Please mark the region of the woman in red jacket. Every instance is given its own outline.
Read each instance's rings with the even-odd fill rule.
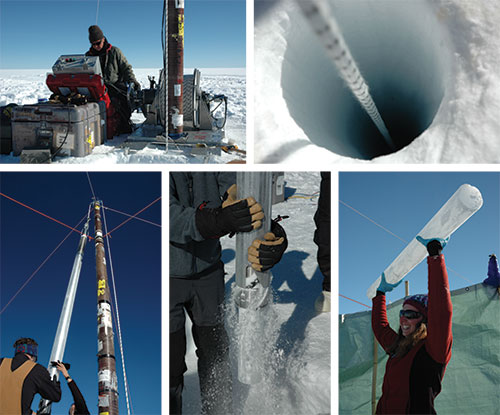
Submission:
[[[388,284],[382,274],[382,281],[373,300],[372,327],[376,338],[389,356],[383,383],[382,394],[377,406],[376,414],[436,414],[434,400],[441,390],[441,383],[448,363],[451,357],[452,337],[452,307],[444,258],[441,252],[445,243],[441,240],[434,239],[426,244],[429,255],[427,259],[429,295],[414,295],[406,299],[400,312],[400,328],[397,332],[390,328],[386,315],[385,293],[390,291],[399,284]]]

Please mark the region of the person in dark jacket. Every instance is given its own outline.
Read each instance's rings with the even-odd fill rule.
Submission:
[[[487,277],[483,282],[483,284],[489,285],[497,288],[500,287],[500,274],[499,272],[497,259],[495,254],[491,254],[489,258]]]
[[[69,410],[69,415],[91,415],[87,407],[85,400],[74,380],[70,376],[68,371],[65,366],[63,362],[57,362],[56,367],[64,377],[72,394],[74,402],[71,406]]]
[[[185,362],[186,346],[185,311],[191,319],[193,337],[197,350],[199,379],[203,414],[227,414],[234,413],[232,406],[232,381],[229,360],[229,340],[224,325],[223,305],[225,292],[224,285],[224,265],[221,259],[221,245],[218,239],[231,233],[247,232],[260,227],[264,216],[260,204],[251,196],[240,200],[236,198],[236,173],[171,172],[170,177],[170,346],[170,414],[182,414],[183,375],[187,369]],[[279,261],[287,244],[286,235],[281,227],[275,228],[262,239],[254,241],[250,262],[255,269],[268,269]]]
[[[433,402],[441,390],[441,385],[446,367],[451,358],[452,340],[452,306],[444,257],[441,253],[443,245],[440,241],[433,239],[427,243],[428,257],[428,295],[414,295],[405,299],[400,315],[400,327],[397,333],[390,327],[386,316],[385,293],[390,291],[401,282],[389,285],[382,274],[382,281],[373,300],[372,327],[377,340],[389,356],[386,367],[382,390],[382,395],[377,405],[376,414],[436,414]]]
[[[89,40],[91,44],[90,48],[86,53],[87,56],[99,56],[104,81],[113,105],[120,115],[120,122],[117,134],[132,132],[132,126],[130,122],[131,110],[127,100],[127,83],[133,83],[136,90],[140,89],[140,84],[136,79],[132,67],[128,62],[120,49],[110,44],[98,25],[89,26]]]
[[[2,358],[0,361],[0,415],[7,415],[19,414],[26,415],[31,415],[31,405],[35,395],[40,394],[42,398],[47,399],[53,402],[59,402],[61,398],[61,391],[60,384],[55,378],[51,380],[48,370],[41,365],[36,363],[38,354],[38,345],[32,338],[21,338],[14,343],[15,353],[14,358]]]
[[[331,203],[331,176],[330,172],[321,172],[321,178],[320,193],[317,210],[314,217],[314,221],[316,225],[316,229],[314,235],[314,243],[318,246],[317,259],[320,270],[323,275],[322,292],[315,302],[315,310],[318,312],[329,312],[331,308],[331,278],[330,274],[331,260],[331,221],[330,217]]]

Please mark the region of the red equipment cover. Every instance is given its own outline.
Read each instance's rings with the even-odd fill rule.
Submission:
[[[118,116],[112,104],[105,85],[101,76],[96,74],[87,74],[81,73],[73,74],[63,73],[55,75],[53,74],[48,74],[46,82],[47,86],[53,93],[61,95],[62,93],[59,88],[67,88],[72,92],[79,93],[78,88],[87,88],[93,100],[97,101],[104,101],[106,106],[106,122],[107,138],[110,139],[115,135],[118,124]]]

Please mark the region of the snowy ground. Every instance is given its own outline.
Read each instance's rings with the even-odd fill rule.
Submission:
[[[147,148],[138,151],[119,148],[126,138],[123,134],[94,149],[91,155],[81,158],[70,157],[56,158],[55,163],[80,163],[104,165],[127,163],[225,163],[235,160],[244,160],[245,156],[239,153],[215,155],[206,155],[192,156],[181,150],[168,150]],[[226,133],[226,139],[235,144],[242,150],[246,150],[246,78],[244,69],[218,69],[201,69],[201,86],[204,91],[215,94],[225,94],[228,98],[228,119],[225,127]],[[9,103],[24,104],[32,104],[37,102],[39,98],[48,98],[51,93],[45,83],[46,75],[51,70],[0,70],[0,107]],[[159,69],[134,69],[137,78],[143,88],[149,88],[148,74],[159,78]],[[0,163],[19,163],[19,157],[0,155]],[[141,113],[133,112],[132,120],[136,125],[141,123],[145,120]],[[185,74],[192,74],[192,69],[186,69]]]
[[[267,306],[261,318],[266,321],[264,340],[267,351],[263,356],[255,356],[255,365],[262,365],[264,378],[258,385],[247,386],[237,381],[236,337],[235,332],[236,307],[231,299],[231,288],[234,282],[235,262],[235,240],[226,237],[222,239],[223,259],[226,266],[226,293],[227,313],[226,325],[231,339],[231,349],[234,385],[233,397],[236,414],[254,415],[285,414],[303,414],[314,415],[330,413],[330,371],[331,367],[330,346],[330,313],[315,315],[314,302],[321,291],[322,276],[317,266],[316,255],[317,249],[313,241],[314,224],[313,217],[317,207],[318,197],[305,197],[319,191],[320,177],[318,173],[285,173],[286,196],[296,196],[273,206],[273,215],[290,215],[283,224],[288,236],[289,246],[280,263],[273,268],[273,303]],[[200,414],[199,388],[193,339],[188,337],[187,372],[185,376],[185,387],[183,397],[184,414]],[[186,331],[190,336],[190,327]]]
[[[340,83],[335,69],[293,0],[255,0],[255,91],[256,101],[255,124],[256,162],[299,162],[305,159],[334,163],[370,162],[381,163],[500,163],[500,143],[498,139],[500,128],[500,56],[500,9],[495,2],[460,0],[421,0],[395,2],[391,0],[357,0],[349,2],[326,0],[335,15],[353,55],[367,81],[375,101],[390,130],[400,129],[400,150],[379,157],[369,147],[380,138],[345,86]]]

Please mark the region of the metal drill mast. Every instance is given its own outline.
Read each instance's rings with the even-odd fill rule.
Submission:
[[[50,377],[56,376],[58,380],[59,374],[56,367],[51,364],[50,362],[63,360],[64,352],[70,324],[80,274],[84,251],[88,235],[88,231],[90,215],[88,215],[87,220],[82,231],[79,243],[66,293],[53,345],[48,366]],[[51,402],[45,399],[41,399],[37,414],[51,414]]]
[[[168,99],[168,135],[172,138],[180,138],[183,132],[183,99],[182,95],[183,79],[184,31],[184,0],[167,0],[167,77]]]
[[[99,395],[98,402],[98,414],[118,415],[118,385],[116,369],[114,346],[114,338],[111,309],[111,297],[108,282],[101,216],[102,201],[94,201],[95,242],[97,285],[98,349],[98,391]]]

